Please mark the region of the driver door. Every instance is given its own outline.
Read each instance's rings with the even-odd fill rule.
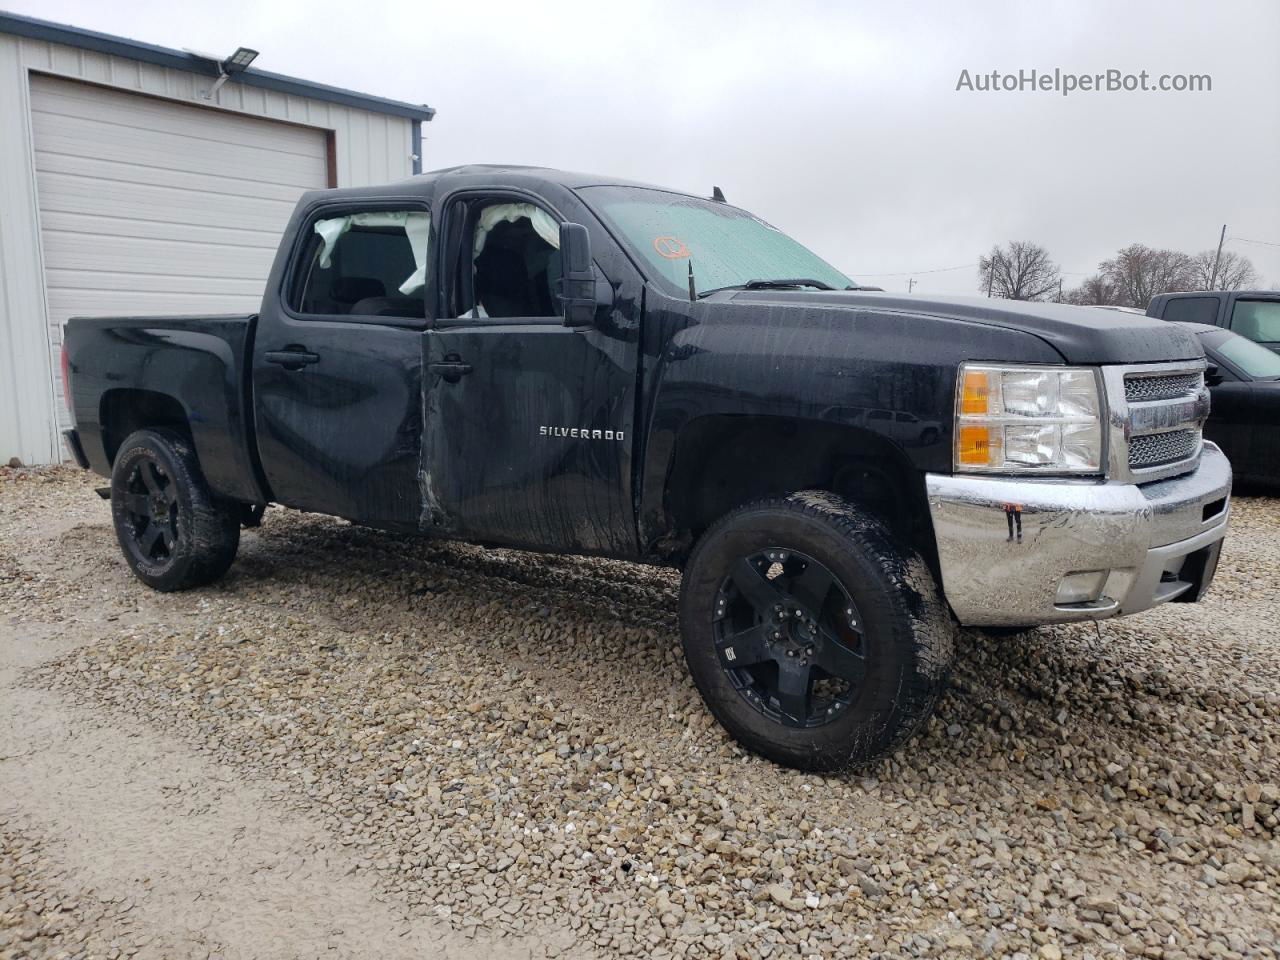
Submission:
[[[522,194],[462,193],[444,203],[446,244],[439,316],[425,338],[424,515],[433,530],[463,539],[560,552],[634,555],[637,540],[632,499],[638,325],[635,299],[623,307],[601,306],[595,327],[565,327],[557,299],[559,214],[543,200]]]

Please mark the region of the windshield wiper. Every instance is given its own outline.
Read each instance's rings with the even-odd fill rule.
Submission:
[[[701,292],[697,295],[699,299],[720,291],[736,289],[754,290],[765,289],[780,289],[806,287],[810,287],[822,290],[830,290],[835,289],[825,282],[807,278],[784,278],[782,279],[755,279],[737,284],[728,285]]]

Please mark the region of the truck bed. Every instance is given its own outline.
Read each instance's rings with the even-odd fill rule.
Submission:
[[[245,378],[256,320],[256,314],[129,317],[71,318],[65,327],[64,344],[72,389],[70,400],[80,445],[92,470],[107,476],[117,447],[134,429],[144,426],[187,423],[207,480],[215,494],[246,502],[265,501],[256,458],[248,383]]]

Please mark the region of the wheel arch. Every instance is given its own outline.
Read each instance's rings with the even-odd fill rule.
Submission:
[[[269,499],[261,489],[251,458],[246,458],[241,446],[248,442],[243,430],[234,430],[237,418],[233,415],[231,425],[224,425],[221,418],[208,417],[198,409],[193,409],[178,393],[144,387],[131,386],[112,388],[104,391],[99,401],[98,420],[106,468],[109,473],[125,439],[139,429],[168,429],[180,435],[190,444],[198,466],[213,492],[221,497],[252,503],[263,503]]]
[[[936,568],[936,549],[931,532],[923,473],[900,446],[885,436],[864,427],[784,416],[712,414],[689,421],[677,436],[662,500],[669,532],[666,539],[677,558],[716,519],[744,504],[801,490],[825,490],[856,504],[882,522],[899,539],[916,549]]]
[[[100,400],[99,419],[102,430],[102,441],[108,464],[113,466],[121,445],[128,436],[140,429],[169,429],[181,435],[195,448],[188,413],[180,401],[174,396],[156,391],[138,388],[116,388],[104,392]]]

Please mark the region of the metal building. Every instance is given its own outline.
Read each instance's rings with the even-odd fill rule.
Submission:
[[[0,12],[0,465],[15,457],[29,465],[65,459],[58,431],[67,418],[59,369],[62,324],[72,315],[250,312],[256,310],[281,231],[299,194],[313,188],[375,184],[421,171],[421,123],[432,118],[434,110],[243,67],[254,51],[220,62],[214,58]]]

